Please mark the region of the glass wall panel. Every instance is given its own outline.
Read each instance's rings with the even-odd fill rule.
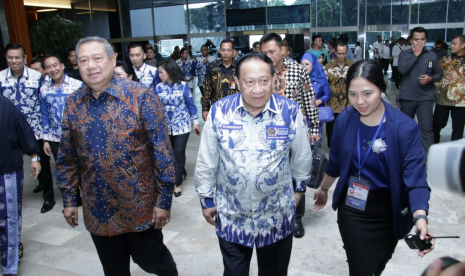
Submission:
[[[186,5],[175,5],[177,6],[158,7],[154,8],[155,30],[155,35],[187,34],[187,26]]]
[[[464,22],[465,20],[465,0],[449,0],[448,20],[447,22]]]
[[[358,25],[357,18],[357,8],[358,0],[342,0],[342,26],[356,26]]]
[[[434,47],[434,42],[439,39],[444,39],[446,34],[446,29],[427,29],[427,43],[426,47],[431,46],[427,44],[430,44],[430,42],[432,47]]]
[[[409,0],[393,0],[392,3],[392,24],[408,24],[408,20],[409,14],[408,16],[409,8]]]
[[[224,1],[215,1],[217,2],[212,2],[196,4],[189,4],[190,26],[190,33],[199,33],[218,32],[222,32],[225,30]]]
[[[266,25],[266,13],[265,8],[266,4],[265,0],[231,0],[225,1],[227,16],[227,31],[234,31],[257,30],[261,30],[265,29]]]
[[[412,4],[411,11],[412,9],[411,20],[411,24],[436,23],[445,23],[447,15],[447,0],[437,0],[433,1],[429,0],[418,0],[416,4]]]
[[[341,26],[341,0],[313,0],[312,3],[312,27],[320,27]]]
[[[361,12],[359,13],[365,15],[361,19],[361,24],[370,25],[386,25],[391,24],[391,0],[366,0],[361,2],[361,7],[360,5]]]
[[[120,0],[120,5],[121,9],[120,11],[122,20],[121,25],[123,32],[122,37],[129,38],[136,37],[153,36],[153,29],[151,7],[152,5],[150,0],[130,1],[132,0]],[[112,20],[112,25],[114,24]]]
[[[276,29],[299,28],[306,28],[310,27],[310,0],[268,0],[268,15],[268,29]]]
[[[452,40],[457,36],[463,34],[463,28],[448,28],[446,31],[446,35],[445,39],[448,44],[450,45]]]
[[[354,46],[357,41],[357,32],[315,32],[311,34],[313,35],[317,35],[315,34],[321,35],[326,44],[333,38],[338,38],[340,34],[347,34],[349,41],[348,40],[349,47]]]

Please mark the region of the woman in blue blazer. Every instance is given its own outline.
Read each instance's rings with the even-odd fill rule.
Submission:
[[[398,240],[407,235],[415,224],[415,231],[424,239],[427,234],[431,235],[427,225],[428,202],[430,195],[430,189],[426,181],[425,156],[421,145],[418,125],[411,119],[382,100],[386,86],[381,66],[377,62],[364,60],[356,63],[348,70],[347,81],[348,97],[351,105],[344,110],[336,120],[328,162],[325,167],[325,175],[320,188],[314,193],[315,209],[319,210],[325,206],[328,196],[328,190],[334,182],[339,177],[333,196],[333,209],[338,211],[338,224],[348,261],[350,275],[363,276],[380,275],[394,252]],[[418,256],[423,256],[431,250],[418,251]]]

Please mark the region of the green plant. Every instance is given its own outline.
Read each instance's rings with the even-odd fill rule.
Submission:
[[[31,43],[33,52],[37,53],[38,55],[57,54],[64,60],[67,58],[67,50],[74,47],[78,39],[82,37],[82,34],[80,30],[81,22],[74,22],[62,18],[58,15],[48,17],[44,20],[36,20],[30,30]]]

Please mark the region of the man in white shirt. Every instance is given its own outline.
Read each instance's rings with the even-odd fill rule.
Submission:
[[[354,60],[355,62],[360,61],[363,59],[363,52],[361,47],[360,46],[360,42],[356,42],[355,44],[356,46],[354,52]]]
[[[392,51],[392,76],[393,80],[395,83],[395,87],[400,90],[400,77],[401,77],[397,70],[398,60],[400,53],[403,51],[402,46],[405,42],[405,38],[401,37],[399,37],[397,44],[393,46]]]
[[[377,41],[373,43],[372,47],[374,56],[374,59],[380,62],[381,54],[383,50],[382,40],[380,35],[379,34],[376,38]]]
[[[251,53],[241,58],[237,65],[235,81],[241,92],[223,98],[215,102],[210,111],[203,130],[195,172],[195,184],[201,203],[205,220],[216,228],[224,263],[224,275],[237,276],[249,275],[250,263],[254,247],[256,246],[259,275],[287,275],[290,258],[295,220],[295,208],[305,190],[305,180],[309,178],[312,160],[308,131],[299,105],[295,102],[273,93],[273,65],[271,59],[261,53]]]
[[[382,66],[384,71],[384,75],[388,75],[389,64],[390,60],[390,55],[389,40],[386,40],[384,44],[383,46],[382,44],[382,52],[380,53],[381,63]]]

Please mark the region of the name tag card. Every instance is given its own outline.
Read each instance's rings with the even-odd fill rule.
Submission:
[[[345,205],[363,211],[365,211],[368,196],[371,183],[367,180],[357,178],[352,176],[349,181],[349,186],[348,190]]]
[[[142,77],[142,81],[140,81],[144,84],[148,85],[152,84],[153,80],[153,78],[151,77]]]
[[[176,90],[173,92],[174,96],[182,96],[183,95],[183,91],[177,90]]]
[[[243,125],[226,124],[225,124],[224,124],[219,128],[223,129],[230,130],[243,130]]]
[[[266,131],[266,140],[288,140],[289,130],[288,126],[267,126]]]
[[[25,86],[29,88],[38,88],[39,86],[39,82],[37,81],[31,81],[27,80],[29,81],[25,81]]]

